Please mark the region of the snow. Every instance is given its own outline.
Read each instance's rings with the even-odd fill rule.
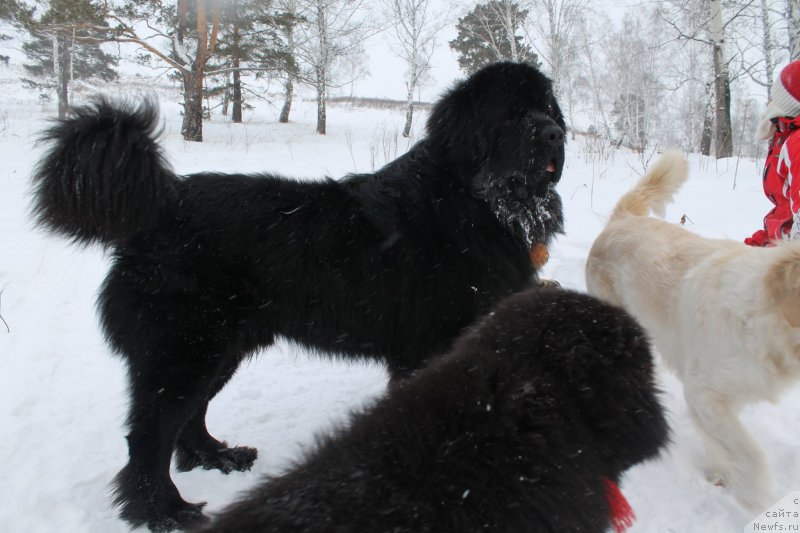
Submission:
[[[100,334],[93,302],[108,264],[101,248],[78,248],[33,229],[28,213],[30,171],[44,148],[33,142],[55,107],[20,91],[8,70],[0,81],[4,95],[0,109],[0,314],[9,325],[0,324],[0,507],[3,532],[128,532],[109,504],[108,483],[127,460],[123,423],[126,407],[124,365],[108,351]],[[172,474],[185,499],[208,502],[208,511],[218,510],[265,473],[278,473],[314,441],[314,435],[345,419],[347,412],[385,392],[386,376],[379,364],[350,364],[313,355],[283,342],[249,361],[211,404],[208,419],[212,433],[230,443],[258,446],[260,455],[252,471],[225,475],[213,470]],[[233,125],[216,115],[205,127],[204,144],[181,141],[178,97],[170,87],[156,87],[165,116],[164,142],[169,160],[180,174],[201,170],[253,172],[269,170],[299,177],[340,176],[349,171],[367,171],[408,148],[400,134],[404,118],[403,111],[330,106],[328,136],[316,135],[314,104],[296,98],[291,125],[277,124],[277,107],[260,106],[244,125]],[[701,450],[700,438],[689,420],[679,381],[663,370],[659,374],[673,432],[673,443],[659,460],[633,468],[620,485],[638,516],[633,532],[739,532],[752,518],[739,509],[724,489],[707,484],[697,466]],[[566,233],[556,241],[543,274],[572,289],[585,290],[583,269],[588,250],[615,202],[657,155],[607,151],[603,158],[591,152],[591,143],[578,139],[569,142],[564,177],[557,187],[564,201]],[[686,214],[688,229],[707,236],[741,239],[757,229],[770,205],[761,192],[760,161],[731,159],[718,161],[690,154],[691,178],[668,209],[666,219],[675,222]],[[797,452],[797,428],[800,424],[800,388],[790,391],[779,404],[747,407],[742,420],[765,450],[778,483],[778,498],[800,487],[800,456]],[[141,92],[114,86],[106,88],[112,94]],[[417,132],[424,117],[417,115]]]

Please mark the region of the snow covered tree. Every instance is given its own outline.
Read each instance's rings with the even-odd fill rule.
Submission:
[[[715,154],[716,158],[732,157],[733,153],[733,139],[731,123],[731,100],[728,61],[725,51],[725,27],[723,21],[723,12],[721,0],[708,0],[710,19],[709,25],[712,47],[714,74],[715,114]]]
[[[458,55],[458,62],[461,69],[469,75],[487,64],[502,60],[530,63],[535,66],[540,65],[537,55],[518,33],[522,28],[529,12],[520,8],[518,3],[507,0],[492,0],[484,4],[477,4],[473,10],[458,20],[456,27],[458,33],[456,38],[448,44]]]
[[[220,91],[223,95],[223,114],[226,114],[228,102],[232,105],[231,120],[235,123],[241,123],[243,119],[242,63],[247,59],[252,50],[252,43],[248,42],[245,36],[251,29],[255,19],[249,5],[238,0],[231,0],[223,5],[220,14],[220,37],[215,57],[217,61],[213,66],[210,62],[208,68],[222,71],[221,75],[224,81],[222,87],[210,87],[206,84],[206,95]]]
[[[773,81],[775,68],[787,55],[787,41],[783,32],[785,21],[782,10],[786,0],[726,0],[723,5],[726,13],[725,29],[731,68],[730,77],[733,83],[739,76],[746,76],[769,92]]]
[[[567,82],[566,78],[570,73],[568,67],[575,61],[580,44],[577,38],[577,33],[581,27],[581,22],[588,7],[588,0],[531,0],[531,10],[538,16],[528,18],[536,33],[543,43],[543,47],[537,50],[553,81],[554,89],[557,95],[561,94],[563,85]]]
[[[406,81],[407,96],[406,119],[402,135],[406,137],[410,137],[414,108],[414,92],[430,69],[430,61],[434,50],[436,34],[445,26],[445,17],[440,13],[434,13],[431,4],[431,0],[385,0],[390,23],[394,30],[395,50],[399,57],[405,61],[407,66]]]
[[[109,81],[118,77],[114,69],[118,62],[116,58],[102,51],[94,42],[98,35],[94,27],[105,25],[102,5],[91,0],[52,0],[39,19],[31,19],[27,25],[32,38],[22,46],[30,62],[23,66],[33,78],[23,79],[26,85],[48,91],[55,90],[57,97],[59,118],[63,118],[66,114],[70,101],[70,83],[75,80],[100,80]]]
[[[656,30],[649,12],[636,12],[630,11],[625,14],[620,28],[609,35],[603,42],[603,47],[610,51],[626,50],[624,54],[612,52],[605,56],[606,69],[604,85],[605,91],[613,99],[610,115],[612,120],[616,146],[624,145],[641,152],[651,143],[651,136],[658,133],[655,127],[661,120],[659,103],[663,101],[663,66],[652,41]]]
[[[337,86],[337,68],[345,58],[363,55],[363,42],[369,34],[370,28],[364,14],[364,0],[298,0],[298,14],[305,20],[294,33],[297,56],[306,68],[305,72],[300,72],[301,79],[315,88],[317,97],[317,133],[325,135],[327,127],[327,98],[329,88]]]
[[[713,97],[706,109],[702,131],[701,152],[710,151],[710,143],[713,136],[713,150],[717,158],[730,157],[733,153],[733,136],[731,124],[731,80],[730,65],[732,58],[727,55],[727,30],[731,27],[732,21],[742,13],[741,9],[734,10],[733,14],[726,17],[722,0],[705,0],[701,3],[689,2],[685,0],[673,0],[666,3],[661,12],[663,20],[671,26],[678,41],[703,43],[707,49],[710,58],[708,80],[708,86]],[[686,13],[691,13],[692,17],[685,17]]]
[[[207,77],[211,79],[223,79],[222,84],[213,85],[206,83],[206,94],[214,93],[223,93],[223,114],[226,114],[226,103],[232,104],[231,120],[235,123],[242,123],[244,96],[247,89],[245,79],[253,76],[262,77],[284,69],[284,64],[287,60],[287,52],[282,36],[282,13],[275,14],[271,3],[260,0],[231,0],[222,4],[220,19],[220,33],[214,63],[208,63]]]
[[[788,32],[789,50],[789,58],[791,61],[800,60],[800,0],[787,0],[787,8],[786,15]]]
[[[772,34],[772,24],[767,0],[760,0],[759,8],[760,6],[761,51],[764,63],[763,69],[764,75],[764,84],[766,85],[769,95],[774,75],[775,63],[773,59],[773,55],[775,46]]]
[[[15,0],[0,0],[0,21],[4,21],[9,23],[15,27],[23,27],[30,24],[34,11],[22,3]],[[11,39],[10,35],[0,32],[0,41],[5,41]],[[10,58],[7,56],[0,54],[0,61],[7,64]]]
[[[628,146],[642,152],[648,143],[647,118],[647,110],[644,99],[639,95],[631,93],[626,93],[617,97],[614,102],[611,115],[614,119],[614,127],[618,134],[616,144],[617,148],[627,141]]]
[[[146,56],[154,57],[163,62],[166,68],[175,70],[181,78],[183,88],[183,112],[182,135],[185,140],[202,142],[203,96],[203,87],[207,65],[215,50],[219,30],[220,0],[177,0],[177,5],[167,4],[159,0],[121,0],[115,3],[103,2],[108,22],[91,27],[98,35],[84,41],[97,43],[104,42],[133,43],[141,47]]]
[[[172,39],[172,51],[169,63],[179,71],[183,80],[184,113],[181,131],[185,140],[202,142],[203,110],[202,100],[203,94],[203,85],[207,63],[213,54],[216,47],[219,27],[220,7],[219,2],[211,2],[211,21],[208,20],[208,7],[205,0],[179,0],[174,30],[171,35]],[[168,59],[165,55],[161,59]]]
[[[296,32],[299,24],[305,22],[299,12],[298,0],[276,0],[275,24],[282,37],[283,60],[278,70],[283,79],[284,93],[284,100],[279,117],[279,123],[288,123],[294,94],[294,84],[298,77],[299,68],[297,57],[297,45]]]

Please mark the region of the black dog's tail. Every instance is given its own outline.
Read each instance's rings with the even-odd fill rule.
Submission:
[[[35,170],[33,178],[33,213],[38,223],[49,230],[85,244],[97,241],[107,244],[123,243],[139,232],[151,229],[156,225],[164,209],[175,203],[176,177],[166,162],[156,141],[159,117],[155,103],[147,100],[137,107],[123,104],[115,105],[104,99],[98,99],[89,105],[73,108],[69,117],[61,120],[43,134],[42,140],[53,142],[52,146]]]

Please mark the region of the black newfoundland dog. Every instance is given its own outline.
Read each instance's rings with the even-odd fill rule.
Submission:
[[[319,351],[346,357],[375,357],[384,360],[394,380],[403,378],[433,354],[444,352],[459,332],[503,297],[526,287],[537,277],[528,252],[562,231],[561,201],[555,190],[564,162],[564,121],[548,79],[532,66],[502,62],[483,69],[445,93],[429,115],[426,136],[407,153],[373,174],[350,175],[338,180],[300,181],[271,174],[252,175],[203,173],[177,177],[166,163],[155,137],[159,117],[152,102],[137,107],[117,106],[103,100],[76,109],[43,136],[53,144],[34,174],[34,212],[40,225],[80,243],[100,242],[112,251],[114,262],[99,294],[99,310],[104,332],[112,348],[126,360],[129,376],[129,462],[114,481],[122,518],[162,532],[204,520],[200,505],[184,502],[169,476],[170,459],[175,451],[179,470],[213,467],[224,472],[249,469],[256,457],[255,448],[230,447],[212,437],[204,424],[207,405],[237,369],[243,358],[282,336]]]
[[[655,456],[668,441],[668,430],[654,382],[652,356],[643,330],[623,311],[586,295],[554,289],[533,289],[506,299],[473,329],[459,339],[450,353],[437,359],[366,410],[353,416],[347,426],[319,439],[318,445],[286,473],[263,482],[202,529],[202,533],[337,533],[606,532],[613,525],[619,531],[632,522],[633,516],[615,485],[624,471],[633,465]]]

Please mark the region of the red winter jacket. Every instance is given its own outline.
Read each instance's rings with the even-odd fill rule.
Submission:
[[[800,134],[797,133],[800,128],[800,116],[794,118],[778,117],[778,130],[772,138],[765,164],[763,179],[763,188],[766,196],[776,206],[764,217],[764,229],[755,232],[752,237],[745,239],[746,244],[757,246],[766,246],[783,239],[800,239]]]

